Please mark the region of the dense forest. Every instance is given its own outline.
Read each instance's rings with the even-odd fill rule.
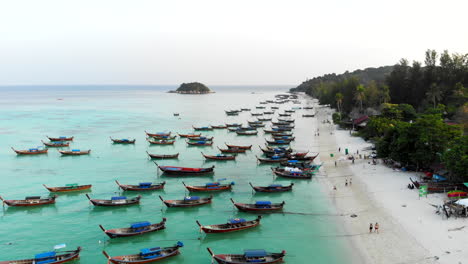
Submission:
[[[182,83],[176,91],[178,93],[182,93],[199,94],[210,93],[211,91],[208,87],[201,83],[197,82],[193,82],[191,83]]]
[[[393,159],[405,165],[413,165],[419,168],[433,168],[441,164],[448,169],[453,180],[468,180],[468,138],[466,134],[468,121],[468,54],[450,54],[447,50],[439,54],[434,50],[426,50],[424,64],[414,61],[410,64],[407,59],[401,59],[396,65],[377,68],[369,68],[337,75],[329,74],[311,79],[292,89],[291,92],[304,92],[320,100],[320,104],[329,104],[338,110],[333,117],[335,122],[341,123],[345,120],[351,120],[366,114],[371,116],[367,126],[358,133],[365,138],[375,140],[379,156]]]

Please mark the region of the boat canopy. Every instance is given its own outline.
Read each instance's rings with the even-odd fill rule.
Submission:
[[[280,184],[272,184],[267,187],[274,187],[272,188],[278,187],[282,187],[282,185]]]
[[[256,201],[255,205],[271,205],[271,202],[269,201]]]
[[[111,200],[125,200],[128,198],[125,196],[118,196],[114,197],[111,197]]]
[[[132,223],[130,227],[134,229],[146,227],[151,225],[151,223],[147,221],[142,221],[144,222],[138,222]]]
[[[190,201],[198,200],[201,198],[198,196],[188,196],[183,198],[185,199],[183,200]]]
[[[248,249],[250,250],[244,250],[244,253],[246,258],[260,257],[264,257],[268,254],[267,253],[266,251],[262,249],[258,249],[252,250]]]
[[[232,218],[234,219],[229,219],[229,223],[234,224],[246,222],[246,220],[242,218]]]
[[[145,188],[146,187],[147,188],[151,186],[153,184],[150,182],[140,182],[139,185],[139,187]]]

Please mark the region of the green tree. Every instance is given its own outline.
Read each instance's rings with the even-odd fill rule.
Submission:
[[[426,95],[431,102],[433,103],[433,107],[435,108],[438,101],[439,102],[441,100],[442,96],[442,92],[440,88],[436,83],[432,83],[430,86],[429,90],[427,91]]]
[[[452,179],[457,180],[468,181],[468,136],[465,135],[457,138],[449,144],[447,149],[445,151],[442,156],[442,160],[447,168],[450,172]]]
[[[363,101],[365,97],[365,91],[366,91],[365,87],[361,84],[359,84],[356,88],[355,95],[355,99],[359,101],[360,108],[359,108],[361,113],[362,111],[363,105]]]
[[[338,110],[340,114],[340,118],[341,116],[341,107],[343,100],[343,94],[339,92],[335,94],[335,100],[337,104]]]

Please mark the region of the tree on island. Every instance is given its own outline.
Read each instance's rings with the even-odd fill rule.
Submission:
[[[193,82],[191,83],[182,83],[176,91],[177,93],[188,94],[204,94],[213,92],[208,88],[208,87],[201,83],[197,82]]]

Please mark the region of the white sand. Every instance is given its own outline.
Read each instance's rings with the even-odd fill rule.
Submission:
[[[349,131],[337,130],[330,134],[333,126],[319,122],[325,119],[331,120],[330,109],[323,108],[316,113],[320,131],[320,162],[324,162],[324,166],[318,178],[329,192],[338,211],[341,215],[347,235],[351,240],[353,247],[361,257],[359,263],[443,263],[449,264],[468,263],[468,226],[468,219],[456,218],[445,219],[440,215],[435,214],[436,209],[430,204],[438,205],[442,204],[445,196],[441,194],[429,194],[427,198],[423,197],[419,199],[417,190],[410,190],[406,187],[409,182],[409,178],[418,179],[419,175],[414,172],[407,172],[395,171],[383,165],[380,159],[378,165],[367,164],[372,160],[357,159],[354,164],[349,160],[338,161],[335,168],[334,160],[344,159],[344,149],[348,148],[353,155],[358,149],[361,154],[370,152],[362,150],[371,145],[361,138],[350,136]],[[380,228],[380,233],[369,233],[369,224],[379,222]],[[345,179],[352,179],[352,186],[345,187]],[[334,153],[335,157],[331,158],[329,153]],[[334,185],[338,187],[336,191],[332,190]],[[355,219],[349,216],[356,213]],[[341,153],[338,153],[338,147],[341,147]]]

